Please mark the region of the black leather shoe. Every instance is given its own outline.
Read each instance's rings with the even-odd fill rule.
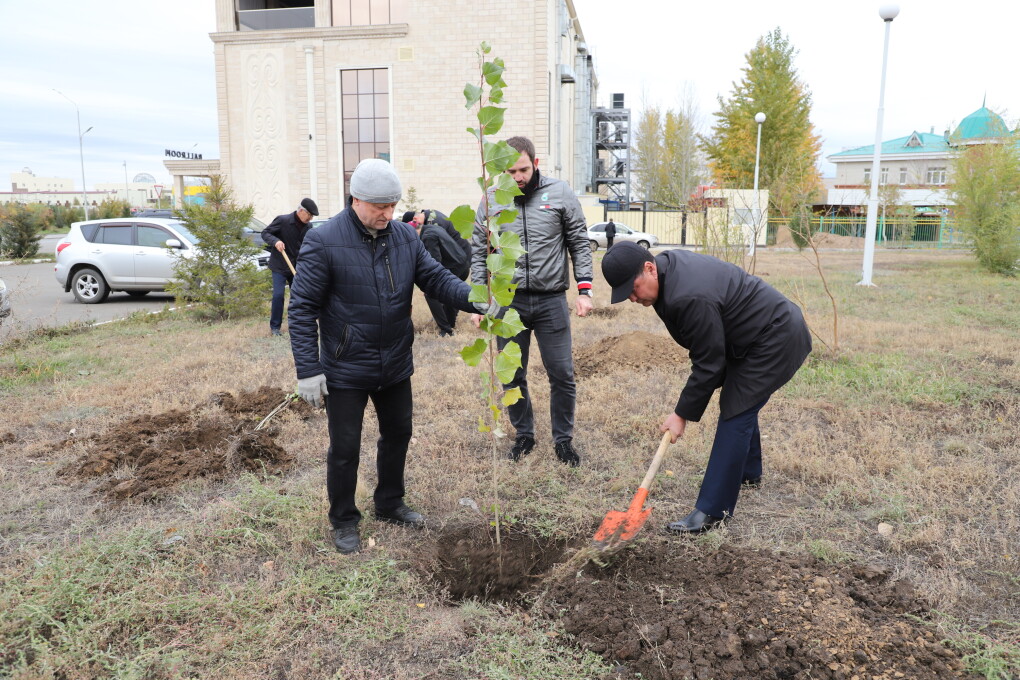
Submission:
[[[556,444],[555,449],[557,457],[561,462],[571,467],[578,467],[580,464],[580,457],[574,449],[570,440],[565,440]]]
[[[361,549],[361,543],[357,525],[334,528],[333,535],[333,541],[337,551],[343,554],[350,554],[359,552]]]
[[[689,534],[702,533],[710,530],[722,524],[725,518],[711,516],[699,510],[695,509],[689,514],[681,520],[668,524],[666,528],[670,533],[685,534]]]
[[[758,477],[750,478],[743,479],[741,483],[743,487],[748,488],[752,488],[756,489],[761,487],[762,483],[762,479],[759,475]]]
[[[421,514],[413,510],[404,504],[392,510],[383,511],[375,510],[375,518],[381,521],[402,526],[418,529],[424,528],[427,519]]]
[[[271,329],[271,336],[281,337],[283,335],[282,334],[281,330],[277,329]]]
[[[531,437],[523,435],[518,435],[514,445],[507,456],[511,460],[517,462],[523,457],[529,454],[533,449],[535,445],[535,440]]]

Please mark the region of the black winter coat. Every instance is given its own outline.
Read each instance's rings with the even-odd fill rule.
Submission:
[[[659,276],[659,292],[654,308],[675,341],[688,350],[692,365],[691,374],[675,408],[676,414],[690,421],[699,422],[715,389],[721,387],[720,402],[721,417],[728,420],[766,399],[791,379],[811,351],[810,334],[799,307],[759,278],[748,274],[736,266],[709,256],[682,250],[668,250],[655,258]]]
[[[451,274],[429,255],[412,227],[394,220],[373,239],[351,208],[347,209],[307,234],[300,252],[300,264],[292,286],[288,317],[291,342],[298,380],[324,373],[329,388],[379,390],[409,378],[413,372],[412,348],[414,332],[410,315],[413,289],[416,284],[428,295],[464,311],[477,311],[467,300],[471,288]]]
[[[296,270],[300,251],[303,241],[310,228],[308,224],[303,223],[297,216],[296,212],[277,216],[261,233],[262,238],[270,248],[270,255],[268,265],[270,270],[291,276],[291,272],[279,251],[275,247],[276,243],[281,240],[284,242],[286,252]]]

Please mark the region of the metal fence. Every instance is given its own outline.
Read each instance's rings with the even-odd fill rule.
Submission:
[[[590,224],[610,218],[633,229],[654,234],[662,244],[700,246],[699,235],[704,233],[706,213],[702,211],[608,211],[598,208],[596,214],[587,215]],[[947,248],[964,246],[963,237],[954,221],[944,216],[896,217],[880,217],[877,222],[876,245],[880,247]],[[840,217],[816,215],[811,218],[811,232],[864,238],[866,230],[866,219],[862,217]],[[789,226],[790,218],[770,217],[767,226],[767,243],[774,246],[779,228]]]

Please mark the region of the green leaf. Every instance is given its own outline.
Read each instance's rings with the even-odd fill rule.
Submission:
[[[490,174],[495,175],[504,172],[515,164],[520,156],[520,152],[509,146],[506,142],[501,140],[497,143],[485,143],[483,147],[485,165]]]
[[[496,217],[496,225],[507,224],[511,223],[515,220],[519,214],[517,210],[508,208],[500,212]]]
[[[509,174],[503,173],[498,176],[496,183],[495,200],[501,205],[508,205],[512,203],[513,197],[523,193],[519,188],[515,180]]]
[[[525,326],[521,320],[518,312],[514,308],[509,308],[504,314],[503,319],[496,320],[491,324],[490,331],[494,334],[504,338],[512,338],[524,330]]]
[[[478,120],[480,124],[480,128],[485,135],[491,135],[495,134],[502,128],[504,117],[505,109],[494,106],[485,106],[480,109],[477,115]]]
[[[519,401],[522,397],[522,393],[520,387],[515,387],[505,391],[501,399],[502,406],[509,406]]]
[[[486,259],[487,270],[497,275],[512,276],[516,268],[516,258],[510,258],[499,252],[489,253]]]
[[[479,415],[478,422],[478,431],[484,433],[490,431],[490,427],[484,423],[483,417]]]
[[[461,237],[470,240],[474,232],[476,211],[466,204],[456,207],[448,217]]]
[[[482,41],[480,44],[480,48],[483,54],[487,54],[491,52],[491,45],[486,41]]]
[[[495,362],[494,369],[498,379],[504,384],[506,384],[512,381],[517,371],[521,366],[521,351],[519,345],[515,342],[509,342],[497,356]]]
[[[488,287],[483,284],[471,284],[471,291],[468,302],[488,304],[489,300],[489,296]]]
[[[469,109],[481,99],[482,93],[483,91],[481,87],[470,83],[467,83],[464,88],[463,92],[466,102],[465,108]]]
[[[505,69],[505,65],[502,58],[497,57],[490,62],[483,63],[483,76],[490,87],[495,86],[500,80]]]
[[[512,302],[515,295],[517,284],[511,284],[510,286],[499,289],[493,289],[492,294],[494,300],[502,307],[508,307]]]
[[[491,88],[488,99],[490,103],[497,104],[502,103],[503,99],[503,87],[498,85]]]
[[[480,131],[474,128],[470,127],[466,128],[466,130],[476,138],[480,140],[482,137],[482,135]]]
[[[462,348],[460,353],[464,362],[471,366],[477,366],[489,344],[482,338],[477,338],[472,344]]]
[[[512,258],[516,263],[526,251],[523,247],[521,242],[520,235],[512,231],[506,230],[500,232],[496,238],[496,248],[505,255]]]

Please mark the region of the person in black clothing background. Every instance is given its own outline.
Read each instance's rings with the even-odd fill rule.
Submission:
[[[281,329],[286,286],[293,284],[293,274],[283,258],[283,252],[287,253],[291,263],[296,269],[299,252],[305,236],[310,227],[308,225],[312,217],[319,215],[316,203],[310,198],[303,198],[297,210],[292,213],[277,216],[261,233],[262,238],[271,250],[268,266],[272,273],[273,292],[270,321],[271,336],[282,336]]]
[[[616,227],[614,221],[610,218],[605,230],[607,241],[607,250],[612,247],[615,238],[616,232]]]
[[[433,258],[449,271],[462,280],[466,279],[470,265],[470,243],[459,235],[450,221],[440,211],[424,210],[416,214],[412,211],[404,212],[401,221],[414,226],[426,249]],[[458,311],[456,307],[442,302],[431,296],[425,297],[441,337],[454,335]]]

